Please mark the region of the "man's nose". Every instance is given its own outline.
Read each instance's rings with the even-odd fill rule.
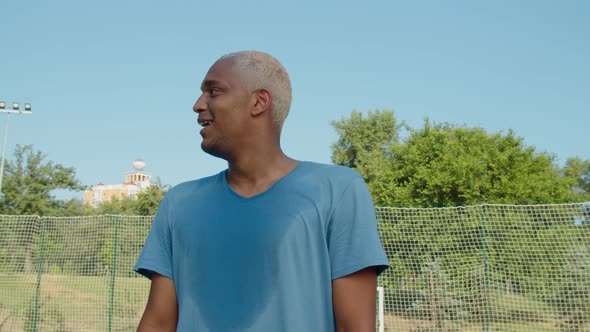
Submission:
[[[200,113],[206,110],[206,104],[204,94],[202,94],[197,100],[194,105],[193,107],[193,111],[196,113]]]

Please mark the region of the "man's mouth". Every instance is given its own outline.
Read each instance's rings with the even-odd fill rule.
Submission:
[[[211,120],[199,119],[198,121],[199,125],[203,126],[201,127],[206,127],[212,124],[213,122],[213,120]]]

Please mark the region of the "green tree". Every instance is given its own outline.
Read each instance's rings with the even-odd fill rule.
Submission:
[[[76,177],[76,173],[74,167],[67,167],[51,161],[46,161],[47,156],[40,151],[34,150],[32,145],[21,146],[17,144],[14,154],[14,160],[8,160],[5,166],[2,191],[3,195],[0,199],[0,210],[2,214],[25,215],[47,215],[60,214],[59,211],[65,208],[76,210],[76,201],[66,202],[58,199],[52,194],[53,190],[60,189],[79,191],[85,188]]]
[[[566,163],[562,170],[565,177],[566,177],[572,181],[574,189],[577,191],[585,194],[587,198],[590,198],[590,160],[584,160],[579,157],[573,157],[567,159]]]
[[[552,156],[546,153],[537,153],[533,147],[526,146],[522,138],[516,136],[513,132],[490,134],[481,128],[471,128],[455,126],[447,123],[435,124],[425,121],[423,128],[411,131],[410,135],[406,141],[395,149],[392,164],[392,175],[398,177],[391,187],[403,187],[401,198],[415,205],[426,206],[430,205],[443,206],[475,204],[484,202],[521,204],[530,203],[555,203],[569,201],[575,198],[567,181],[561,176]],[[399,200],[382,192],[380,196],[393,203]]]
[[[155,215],[162,199],[166,193],[167,187],[163,186],[159,180],[150,186],[145,190],[139,193],[138,193],[136,202],[135,207],[135,211],[138,215],[142,215],[146,216],[151,215]]]
[[[572,190],[571,181],[562,175],[551,154],[535,152],[534,147],[526,146],[523,140],[512,132],[491,134],[478,127],[472,128],[444,123],[432,123],[426,119],[422,128],[416,129],[408,128],[408,136],[401,141],[399,132],[401,128],[391,111],[369,113],[367,120],[357,112],[353,112],[350,118],[332,123],[340,137],[332,147],[332,159],[334,163],[354,168],[365,178],[376,205],[397,206],[448,206],[484,203],[508,203],[513,204],[536,203],[556,203],[582,199],[581,195]]]
[[[346,166],[357,170],[366,180],[371,182],[381,177],[382,167],[390,157],[390,152],[393,146],[397,145],[399,141],[399,133],[405,126],[403,123],[399,124],[392,111],[379,111],[369,112],[366,119],[361,112],[353,111],[350,118],[330,122],[336,130],[339,136],[337,142],[332,145],[332,155],[331,159],[334,164]]]
[[[93,210],[94,214],[101,215],[136,215],[136,201],[129,197],[113,197],[109,200],[100,203],[98,207]]]
[[[85,205],[82,199],[77,198],[73,198],[69,200],[60,200],[55,203],[57,203],[55,207],[51,212],[51,216],[60,217],[84,216],[93,214],[91,208]]]

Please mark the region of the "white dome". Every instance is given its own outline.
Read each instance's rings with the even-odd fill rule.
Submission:
[[[145,167],[145,162],[141,159],[137,159],[133,161],[133,166],[136,171],[143,171]]]

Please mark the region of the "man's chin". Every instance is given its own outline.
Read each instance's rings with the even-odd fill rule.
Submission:
[[[212,153],[214,150],[210,144],[207,144],[207,141],[206,143],[204,139],[203,142],[201,144],[201,148],[205,153],[212,154]]]
[[[206,153],[219,158],[223,158],[223,154],[217,149],[216,149],[214,145],[209,143],[204,140],[201,144],[201,149]]]

